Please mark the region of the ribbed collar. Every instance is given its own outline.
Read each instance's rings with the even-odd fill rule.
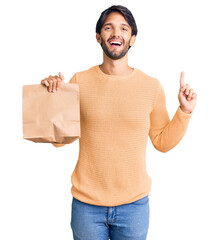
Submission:
[[[99,65],[95,65],[93,68],[93,70],[99,74],[100,76],[101,74],[101,77],[108,79],[127,79],[132,77],[136,74],[137,70],[137,68],[134,68],[134,69],[131,74],[127,75],[120,75],[122,76],[116,75],[110,75],[105,73],[100,69]]]

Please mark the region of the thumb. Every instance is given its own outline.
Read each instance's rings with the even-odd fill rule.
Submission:
[[[59,77],[60,77],[62,81],[64,81],[64,77],[60,71],[59,73]]]

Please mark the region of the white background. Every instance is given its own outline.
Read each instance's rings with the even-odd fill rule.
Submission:
[[[1,38],[0,51],[1,87],[0,102],[1,106],[0,153],[0,240],[19,239],[25,240],[72,239],[72,232],[70,226],[72,196],[70,191],[71,187],[71,176],[77,161],[79,149],[79,141],[57,149],[52,144],[35,143],[23,139],[22,120],[22,85],[40,83],[41,79],[61,71],[67,83],[75,72],[82,71],[102,62],[102,49],[95,39],[96,23],[102,11],[114,4],[121,4],[130,9],[137,23],[138,32],[134,46],[129,51],[129,65],[159,79],[165,91],[167,108],[171,120],[179,104],[178,97],[180,72],[185,71],[185,81],[197,94],[197,104],[184,137],[175,148],[166,153],[158,152],[148,140],[146,157],[147,171],[152,180],[152,190],[149,196],[150,208],[150,220],[147,240],[186,240],[202,239],[219,240],[218,226],[219,203],[218,185],[219,181],[218,170],[219,155],[218,150],[219,119],[218,114],[218,88],[219,46],[218,25],[219,19],[217,1],[188,0],[118,1],[91,1],[50,0],[22,1],[5,1],[0,3]]]

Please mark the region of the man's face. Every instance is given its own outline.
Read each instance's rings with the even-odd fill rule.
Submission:
[[[101,35],[97,34],[97,38],[104,52],[109,58],[114,59],[114,60],[119,59],[126,55],[128,51],[130,45],[133,45],[135,40],[135,35],[131,36],[132,30],[131,28],[123,16],[123,15],[117,12],[112,12],[114,13],[109,14],[105,20],[105,21],[101,30]],[[122,44],[120,45],[116,45],[111,42],[119,42]]]

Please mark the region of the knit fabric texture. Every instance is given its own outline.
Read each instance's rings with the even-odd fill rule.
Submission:
[[[125,76],[109,75],[103,72],[97,64],[87,70],[75,73],[68,83],[79,83],[81,136],[79,140],[79,154],[77,163],[71,177],[72,186],[70,191],[74,197],[83,202],[90,204],[102,206],[116,206],[133,202],[147,196],[151,190],[152,181],[150,177],[147,173],[146,160],[146,149],[148,137],[149,136],[153,145],[158,151],[165,152],[169,151],[177,145],[185,134],[190,119],[192,115],[183,112],[179,105],[171,121],[166,106],[165,94],[160,81],[156,78],[148,75],[135,67],[131,74]],[[64,144],[52,144],[57,147],[66,145]]]

